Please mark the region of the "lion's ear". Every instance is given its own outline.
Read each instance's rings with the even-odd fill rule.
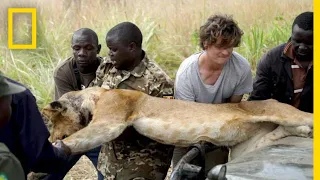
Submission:
[[[54,101],[52,102],[48,105],[52,108],[50,109],[61,111],[63,108],[63,106],[61,102],[59,101]]]
[[[51,120],[53,116],[57,114],[58,113],[60,113],[66,109],[66,107],[64,107],[62,102],[58,101],[54,101],[44,107],[41,112],[44,117],[47,117],[44,119],[49,120]]]

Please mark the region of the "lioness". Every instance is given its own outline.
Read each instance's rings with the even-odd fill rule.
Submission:
[[[277,128],[266,132],[255,146],[259,146],[267,141],[272,141],[286,136],[293,135],[305,137],[310,136],[312,132],[313,122],[313,115],[309,113],[303,112],[289,105],[278,102],[274,100],[254,101],[246,101],[238,103],[214,104],[205,104],[178,100],[174,100],[152,97],[143,93],[138,91],[114,89],[109,91],[99,87],[92,87],[84,90],[66,93],[57,101],[52,102],[44,108],[42,112],[44,116],[52,124],[51,141],[55,141],[61,139],[71,150],[72,154],[84,152],[116,138],[129,126],[132,126],[141,134],[157,141],[161,143],[179,146],[187,146],[202,141],[210,142],[218,146],[234,146],[251,138],[266,127],[270,129],[270,125],[279,124]]]

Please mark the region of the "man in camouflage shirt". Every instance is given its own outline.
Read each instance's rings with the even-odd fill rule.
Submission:
[[[89,86],[100,86],[107,89],[131,89],[141,91],[152,96],[160,97],[173,95],[173,81],[153,62],[149,60],[141,47],[142,41],[142,36],[141,32],[137,26],[129,22],[123,22],[112,28],[107,34],[106,40],[109,50],[109,57],[105,58],[98,68],[95,80]],[[137,133],[132,126],[125,130],[117,139],[102,146],[99,158],[98,168],[106,179],[129,180],[163,180],[165,177],[170,164],[173,148],[172,146],[164,145],[156,142]]]

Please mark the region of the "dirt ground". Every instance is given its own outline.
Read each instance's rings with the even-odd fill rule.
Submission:
[[[65,180],[96,180],[97,178],[97,173],[94,167],[91,162],[86,156],[82,156],[81,158],[76,164],[69,172],[64,179]],[[169,179],[171,172],[171,167],[168,172],[167,176],[165,180],[169,180]]]

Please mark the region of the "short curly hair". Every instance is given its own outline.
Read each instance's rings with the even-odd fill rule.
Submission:
[[[231,16],[227,15],[214,15],[210,17],[209,17],[205,23],[200,27],[200,47],[205,50],[208,45],[216,45],[219,47],[238,47],[241,41],[241,38],[243,34],[243,31],[238,27],[237,23],[233,20]],[[222,38],[220,42],[217,40],[221,38]]]

